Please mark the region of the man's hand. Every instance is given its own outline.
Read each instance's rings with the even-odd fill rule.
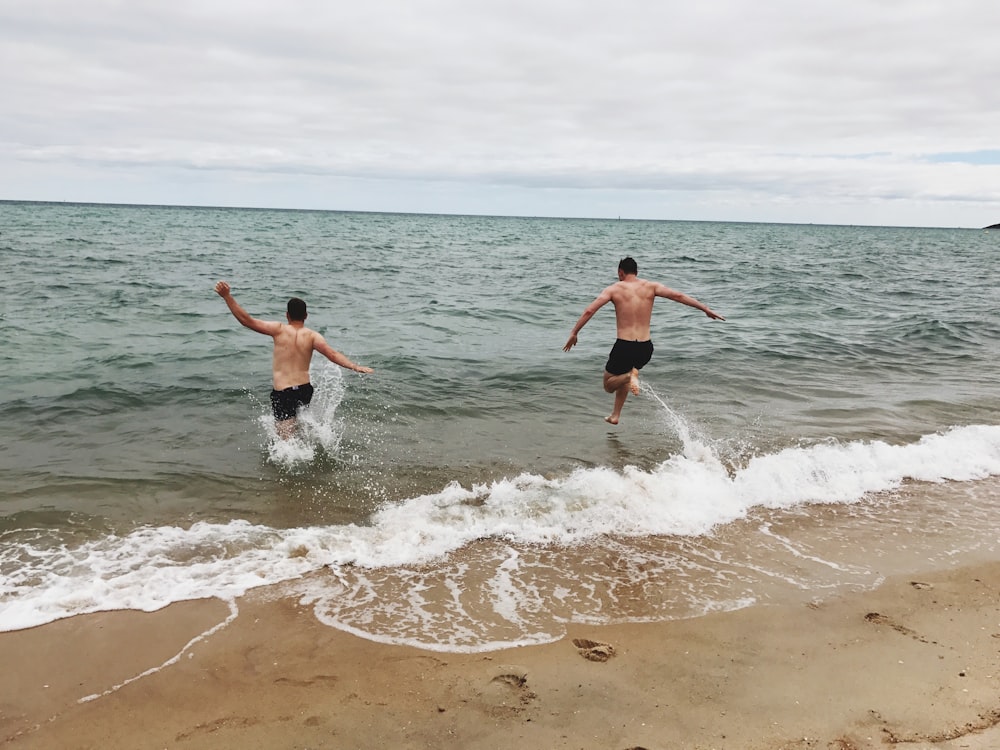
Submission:
[[[571,348],[577,344],[578,339],[576,334],[571,334],[566,344],[564,345],[563,350],[564,352],[568,352]]]
[[[705,309],[705,313],[708,317],[712,319],[725,321],[724,317],[716,313],[710,309]]]
[[[229,295],[230,295],[231,291],[230,285],[225,281],[218,281],[215,286],[215,290],[219,296],[224,298]]]
[[[355,371],[359,373],[365,374],[369,374],[374,372],[373,368],[369,367],[362,366],[358,366]]]

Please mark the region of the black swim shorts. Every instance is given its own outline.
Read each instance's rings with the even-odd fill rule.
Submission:
[[[309,382],[302,385],[289,387],[280,391],[276,390],[271,390],[270,399],[274,417],[278,422],[294,418],[299,408],[310,403],[314,389]]]
[[[634,368],[641,369],[651,358],[653,351],[652,341],[633,341],[617,339],[610,353],[605,370],[613,375],[619,375],[629,372]]]

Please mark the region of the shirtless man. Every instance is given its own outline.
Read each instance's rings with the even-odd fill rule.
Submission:
[[[658,283],[638,278],[636,261],[629,256],[620,261],[618,269],[619,281],[604,289],[584,311],[574,327],[563,351],[569,351],[577,342],[577,336],[582,328],[600,308],[610,301],[616,307],[617,339],[612,349],[604,371],[603,384],[606,392],[615,394],[613,412],[605,419],[609,424],[617,425],[628,394],[639,395],[639,370],[650,360],[653,350],[650,334],[651,316],[655,297],[663,297],[699,309],[712,319],[725,320],[698,300]]]
[[[307,314],[305,301],[297,298],[289,299],[287,306],[287,324],[256,319],[249,315],[232,297],[230,285],[225,281],[219,281],[215,286],[215,290],[225,301],[229,309],[241,325],[257,332],[271,336],[274,342],[273,359],[273,388],[270,398],[278,434],[283,440],[292,437],[296,428],[296,416],[298,409],[311,401],[313,389],[309,381],[309,369],[313,350],[318,352],[337,365],[361,373],[372,373],[372,368],[359,366],[345,356],[328,345],[323,336],[304,325]]]

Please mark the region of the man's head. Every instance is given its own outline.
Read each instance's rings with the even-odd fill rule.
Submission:
[[[289,299],[287,306],[287,316],[289,321],[306,321],[307,313],[306,303],[301,299],[292,297],[294,298]]]
[[[632,257],[626,257],[621,260],[617,269],[624,275],[637,275],[637,263]]]

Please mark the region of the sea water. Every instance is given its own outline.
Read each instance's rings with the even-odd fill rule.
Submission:
[[[154,610],[186,598],[217,597],[230,601],[265,585],[307,603],[320,621],[374,639],[441,650],[478,650],[556,639],[578,624],[696,617],[708,611],[825,596],[874,585],[891,573],[951,566],[1000,555],[1000,234],[972,230],[413,215],[0,202],[2,445],[0,452],[0,630],[18,629],[81,613],[123,608]],[[616,277],[618,260],[635,256],[642,275],[692,295],[726,317],[725,323],[668,300],[657,300],[653,316],[654,355],[616,428],[604,422],[613,398],[601,389],[601,373],[615,335],[612,307],[597,312],[568,354],[561,350],[583,308]],[[240,327],[212,288],[218,278],[230,281],[235,298],[255,317],[282,321],[288,296],[302,296],[309,305],[308,325],[373,375],[346,372],[316,355],[310,375],[317,391],[293,441],[278,440],[269,411],[271,339]]]

